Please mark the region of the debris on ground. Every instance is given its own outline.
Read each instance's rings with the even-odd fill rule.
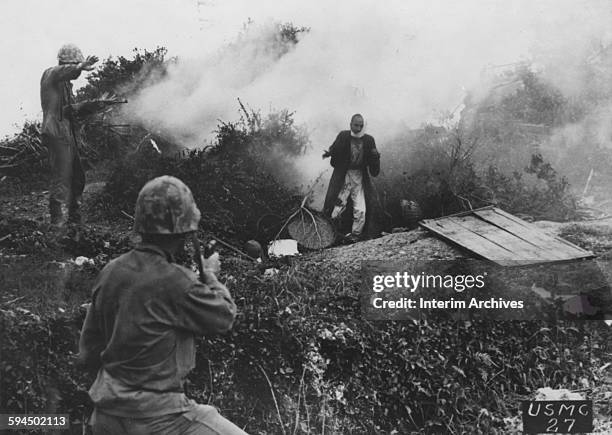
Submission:
[[[583,395],[578,392],[573,392],[567,389],[555,389],[548,387],[540,388],[536,391],[535,401],[539,401],[576,400],[584,400]]]
[[[268,256],[271,258],[279,258],[289,256],[294,256],[299,255],[298,246],[297,241],[292,239],[281,239],[279,240],[275,240],[269,243],[268,248]]]
[[[271,278],[275,276],[279,273],[279,269],[273,268],[269,268],[264,270],[264,278]]]
[[[244,252],[249,256],[254,259],[256,259],[261,260],[261,259],[263,255],[263,250],[260,243],[254,240],[248,240],[244,245]]]
[[[412,231],[386,235],[379,238],[358,242],[350,245],[331,248],[310,254],[312,256],[325,261],[331,261],[349,267],[359,267],[362,260],[376,260],[397,261],[431,259],[449,260],[462,258],[466,258],[464,253],[459,249],[437,238],[424,229],[418,228]]]
[[[47,148],[42,145],[39,123],[27,122],[19,133],[9,140],[4,140],[0,142],[0,170],[12,174],[17,174],[21,170],[25,168],[29,171],[36,169],[40,170],[45,166],[48,154]]]
[[[82,266],[86,264],[89,265],[95,265],[95,263],[93,259],[83,256],[78,256],[72,261],[78,266]]]

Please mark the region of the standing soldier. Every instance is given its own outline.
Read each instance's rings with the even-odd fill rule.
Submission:
[[[174,263],[173,257],[183,248],[186,237],[195,234],[200,218],[200,212],[188,187],[176,177],[164,176],[149,181],[140,191],[136,204],[134,231],[142,234],[142,245],[110,262],[101,272],[93,288],[92,300],[81,333],[78,364],[97,371],[97,377],[89,392],[95,407],[91,422],[94,434],[246,434],[242,430],[220,415],[214,407],[197,403],[184,395],[184,379],[195,366],[195,336],[222,333],[231,329],[236,313],[236,307],[228,290],[215,276],[220,267],[218,253],[202,260],[203,284],[191,270]]]
[[[352,232],[345,237],[352,243],[360,239],[367,223],[371,224],[372,219],[373,201],[375,195],[369,176],[377,176],[380,170],[380,155],[377,150],[373,136],[364,133],[364,118],[359,114],[354,114],[350,122],[350,130],[341,131],[328,151],[324,151],[323,158],[331,157],[331,164],[334,168],[324,203],[324,214],[334,220],[338,220],[347,207],[348,197],[352,199],[353,215]],[[367,231],[369,236],[374,236],[373,231]]]
[[[62,205],[66,204],[68,208],[68,221],[79,223],[81,219],[79,212],[79,203],[85,184],[85,178],[78,152],[75,120],[69,105],[74,104],[71,80],[78,78],[82,70],[91,71],[98,60],[97,56],[89,56],[85,60],[79,48],[72,44],[65,44],[58,52],[58,65],[51,67],[44,71],[41,80],[41,104],[43,112],[42,135],[42,143],[48,148],[51,171],[51,185],[49,191],[49,205],[52,225],[61,226],[65,223],[65,216],[62,210]]]

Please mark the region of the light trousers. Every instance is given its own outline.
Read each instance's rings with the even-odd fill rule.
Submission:
[[[359,237],[362,233],[365,225],[366,215],[366,204],[363,183],[363,173],[361,169],[349,169],[346,174],[343,187],[338,195],[337,201],[331,215],[332,219],[336,219],[345,211],[349,196],[353,204],[353,215],[352,234]]]

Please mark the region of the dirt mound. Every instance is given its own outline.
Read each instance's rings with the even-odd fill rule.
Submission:
[[[322,261],[330,261],[354,268],[359,268],[362,260],[381,260],[396,261],[421,259],[444,260],[466,258],[467,254],[432,235],[424,229],[419,228],[411,231],[386,235],[379,238],[365,241],[346,246],[340,246],[326,250],[319,254]]]
[[[439,238],[421,227],[411,231],[385,235],[379,238],[361,242],[352,245],[335,247],[309,256],[324,261],[330,261],[358,269],[362,260],[386,260],[391,261],[414,260],[448,260],[464,258],[471,258],[471,254]],[[563,238],[583,248],[592,250],[597,256],[608,256],[612,247],[612,218],[605,220],[563,223],[547,221],[540,221],[533,224],[540,229]]]
[[[533,223],[540,229],[561,237],[582,248],[590,250],[597,256],[603,258],[612,258],[612,218],[587,221],[563,222],[541,221]]]

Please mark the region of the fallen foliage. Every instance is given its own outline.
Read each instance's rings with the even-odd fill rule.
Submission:
[[[12,137],[6,138],[0,142],[0,173],[25,177],[34,175],[46,171],[48,152],[41,142],[40,123],[28,121],[23,126],[21,131]]]

